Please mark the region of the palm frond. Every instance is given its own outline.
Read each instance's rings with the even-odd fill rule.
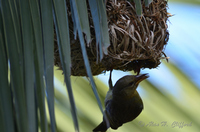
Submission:
[[[40,2],[41,8],[41,17],[42,23],[43,37],[44,55],[44,73],[45,77],[46,93],[48,105],[49,112],[51,124],[51,131],[54,132],[56,131],[55,111],[54,108],[54,87],[53,78],[54,56],[54,33],[53,22],[52,1],[41,0]]]
[[[61,60],[63,71],[65,78],[65,80],[67,87],[70,103],[72,111],[72,115],[75,127],[75,131],[79,131],[79,129],[77,117],[75,105],[74,99],[72,91],[71,83],[70,79],[71,71],[70,67],[71,65],[71,60],[70,55],[71,57],[70,46],[70,40],[69,33],[68,20],[66,10],[67,12],[66,2],[63,0],[59,1],[54,1],[54,10],[55,14],[54,18],[56,30],[57,37],[59,48],[59,49]]]
[[[11,90],[9,86],[8,77],[8,62],[6,52],[6,47],[4,37],[4,33],[2,19],[2,15],[0,12],[0,65],[0,70],[2,71],[0,75],[0,107],[0,126],[2,130],[3,131],[7,131],[14,132],[14,122],[12,108],[12,100]]]
[[[22,50],[22,46],[19,25],[18,11],[16,7],[17,7],[15,2],[13,1],[1,1],[1,9],[3,24],[4,30],[3,28],[4,33],[5,41],[2,45],[4,45],[7,52],[3,52],[8,54],[9,61],[11,74],[10,75],[10,85],[13,92],[13,96],[13,100],[15,100],[14,107],[14,109],[17,114],[15,115],[16,119],[16,124],[18,128],[19,131],[26,131],[28,130],[26,104],[24,82],[23,67]],[[10,95],[8,95],[9,98],[12,92],[10,93],[6,93]],[[1,89],[5,89],[2,86]],[[5,66],[5,61],[4,64]]]
[[[34,83],[34,54],[33,50],[34,42],[33,29],[31,18],[31,12],[30,8],[26,9],[26,7],[29,7],[29,3],[30,2],[22,0],[24,1],[20,1],[20,11],[22,27],[22,33],[23,39],[22,37],[22,42],[26,44],[23,45],[24,57],[24,85],[26,89],[26,102],[27,106],[28,122],[28,130],[31,132],[33,132],[37,130],[37,118],[36,113],[37,107],[36,109],[36,104],[35,100],[36,100],[35,96]]]
[[[78,11],[79,11],[78,6],[79,8],[78,4],[81,4],[77,2],[79,1],[72,1],[74,0],[70,1],[72,3],[70,3],[73,10],[72,11],[73,15],[72,13],[72,19],[73,19],[76,26],[75,29],[78,29],[78,33],[80,41],[83,57],[87,74],[90,80],[92,87],[94,93],[98,103],[100,109],[103,114],[103,112],[102,105],[99,98],[98,93],[96,89],[96,86],[94,82],[93,77],[90,66],[88,58],[86,49],[83,35],[84,27],[83,29],[82,24],[80,19],[80,15]],[[85,18],[86,19],[89,17]],[[83,19],[82,20],[83,22]],[[89,26],[89,23],[88,24]]]

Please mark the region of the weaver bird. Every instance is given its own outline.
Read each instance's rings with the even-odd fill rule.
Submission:
[[[109,86],[109,90],[106,96],[105,101],[105,109],[104,113],[103,120],[93,131],[94,132],[100,132],[98,131],[105,132],[110,126],[112,129],[116,129],[124,124],[124,123],[129,122],[133,120],[140,114],[143,109],[143,103],[141,98],[136,90],[140,82],[149,77],[148,74],[134,75],[128,75],[123,77],[118,80],[114,86],[115,87],[112,86],[111,73],[113,71],[110,71]]]

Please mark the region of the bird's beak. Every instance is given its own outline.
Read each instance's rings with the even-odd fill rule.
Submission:
[[[136,78],[136,84],[137,86],[140,82],[149,77],[149,75],[147,74],[139,74],[141,75],[137,75]]]

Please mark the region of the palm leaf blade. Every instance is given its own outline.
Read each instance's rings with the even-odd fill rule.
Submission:
[[[72,90],[70,78],[71,72],[70,64],[71,66],[71,60],[70,55],[71,57],[70,46],[69,28],[68,25],[68,19],[66,15],[66,8],[67,10],[66,4],[64,0],[58,1],[54,0],[53,2],[54,6],[54,12],[55,14],[54,19],[56,30],[57,37],[59,50],[60,57],[63,70],[67,87],[69,97],[71,108],[72,115],[75,127],[75,131],[79,131],[78,121],[77,117],[75,104]]]
[[[44,77],[43,79],[44,71],[44,64],[43,59],[44,61],[43,54],[43,48],[42,33],[40,16],[39,9],[39,5],[38,1],[30,1],[31,16],[32,18],[34,37],[34,46],[33,48],[35,49],[34,56],[35,77],[35,85],[36,91],[37,97],[36,95],[39,110],[40,114],[40,119],[41,129],[43,132],[47,132],[48,131],[46,114],[45,101],[45,94]]]
[[[81,14],[78,14],[77,9],[78,11],[76,4],[77,6],[76,1],[72,1],[74,0],[70,1],[71,3],[71,9],[73,10],[72,13],[75,13],[71,16],[77,16],[73,18],[75,25],[77,26],[79,38],[81,46],[83,58],[84,60],[85,66],[87,73],[87,74],[90,79],[90,80],[92,87],[94,93],[98,103],[100,109],[103,114],[103,109],[99,98],[98,93],[96,89],[96,85],[95,85],[93,77],[90,66],[86,50],[85,45],[83,34],[83,33],[80,22],[79,17],[77,17]]]
[[[54,132],[56,131],[56,125],[54,107],[54,94],[53,75],[54,57],[54,36],[53,19],[52,4],[52,0],[41,0],[40,2],[41,6],[42,26],[43,35],[44,51],[44,70],[45,78],[46,90],[48,106],[49,110],[51,125],[51,131]]]
[[[36,131],[37,130],[36,117],[35,98],[34,83],[34,66],[33,61],[34,63],[33,52],[33,38],[32,34],[33,32],[30,12],[30,8],[26,8],[29,7],[29,2],[25,0],[20,0],[19,3],[21,20],[22,32],[23,39],[22,40],[23,44],[24,56],[24,84],[26,91],[27,109],[29,127],[29,131],[32,132]]]
[[[145,0],[145,5],[146,7],[150,5],[149,4],[154,0]]]
[[[1,12],[0,13],[0,65],[0,71],[2,71],[0,75],[0,109],[0,127],[2,130],[3,131],[7,131],[14,132],[14,124],[13,119],[12,106],[11,95],[11,91],[9,87],[8,76],[8,66],[7,57],[5,51],[5,45],[6,45],[4,41],[4,35],[2,19]]]
[[[23,65],[22,54],[22,46],[19,38],[17,38],[20,33],[19,29],[17,28],[20,26],[18,22],[15,23],[17,16],[16,16],[18,12],[14,12],[16,11],[13,1],[1,1],[2,16],[3,20],[5,36],[5,41],[8,49],[8,53],[10,65],[11,76],[10,81],[11,79],[11,84],[13,92],[13,97],[15,101],[14,108],[15,106],[16,117],[16,121],[17,127],[19,131],[26,131],[28,130],[26,106],[25,95],[23,77],[23,73],[22,69]]]
[[[108,48],[110,44],[108,30],[107,21],[107,17],[105,7],[103,3],[103,1],[93,0],[89,0],[89,3],[90,7],[93,20],[95,30],[96,40],[96,44],[98,45],[97,47],[99,48],[100,56],[100,60],[103,59],[103,53],[106,54],[107,54],[107,48]],[[97,55],[98,57],[98,53],[97,51]]]
[[[69,1],[72,2],[76,7],[76,11],[74,10],[74,6],[73,9],[71,6],[73,20],[78,19],[80,23],[80,29],[77,25],[73,28],[75,28],[74,31],[75,35],[78,29],[78,32],[81,28],[82,32],[84,32],[86,35],[87,42],[88,44],[91,40],[90,30],[88,17],[88,13],[87,9],[86,0],[75,0],[73,1]],[[74,11],[76,12],[80,15],[75,16],[77,15],[73,14]],[[77,18],[73,19],[75,18],[73,17],[79,17]]]
[[[135,3],[136,13],[139,17],[142,15],[142,5],[140,0],[134,0]]]

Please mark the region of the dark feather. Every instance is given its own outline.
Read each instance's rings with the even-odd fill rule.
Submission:
[[[93,132],[106,132],[107,128],[108,129],[105,123],[103,122],[101,122],[94,130],[93,128]]]
[[[103,122],[102,122],[92,131],[95,132],[104,132],[110,127],[113,129],[117,129],[125,123],[129,122],[133,120],[142,112],[143,108],[143,104],[142,100],[139,95],[136,89],[141,81],[149,77],[148,74],[143,74],[139,75],[128,75],[123,77],[118,80],[113,88],[111,88],[111,78],[110,76],[109,83],[110,88],[106,96],[105,101],[105,107]],[[108,122],[109,120],[109,126],[106,126],[106,122],[105,117],[106,115]]]

